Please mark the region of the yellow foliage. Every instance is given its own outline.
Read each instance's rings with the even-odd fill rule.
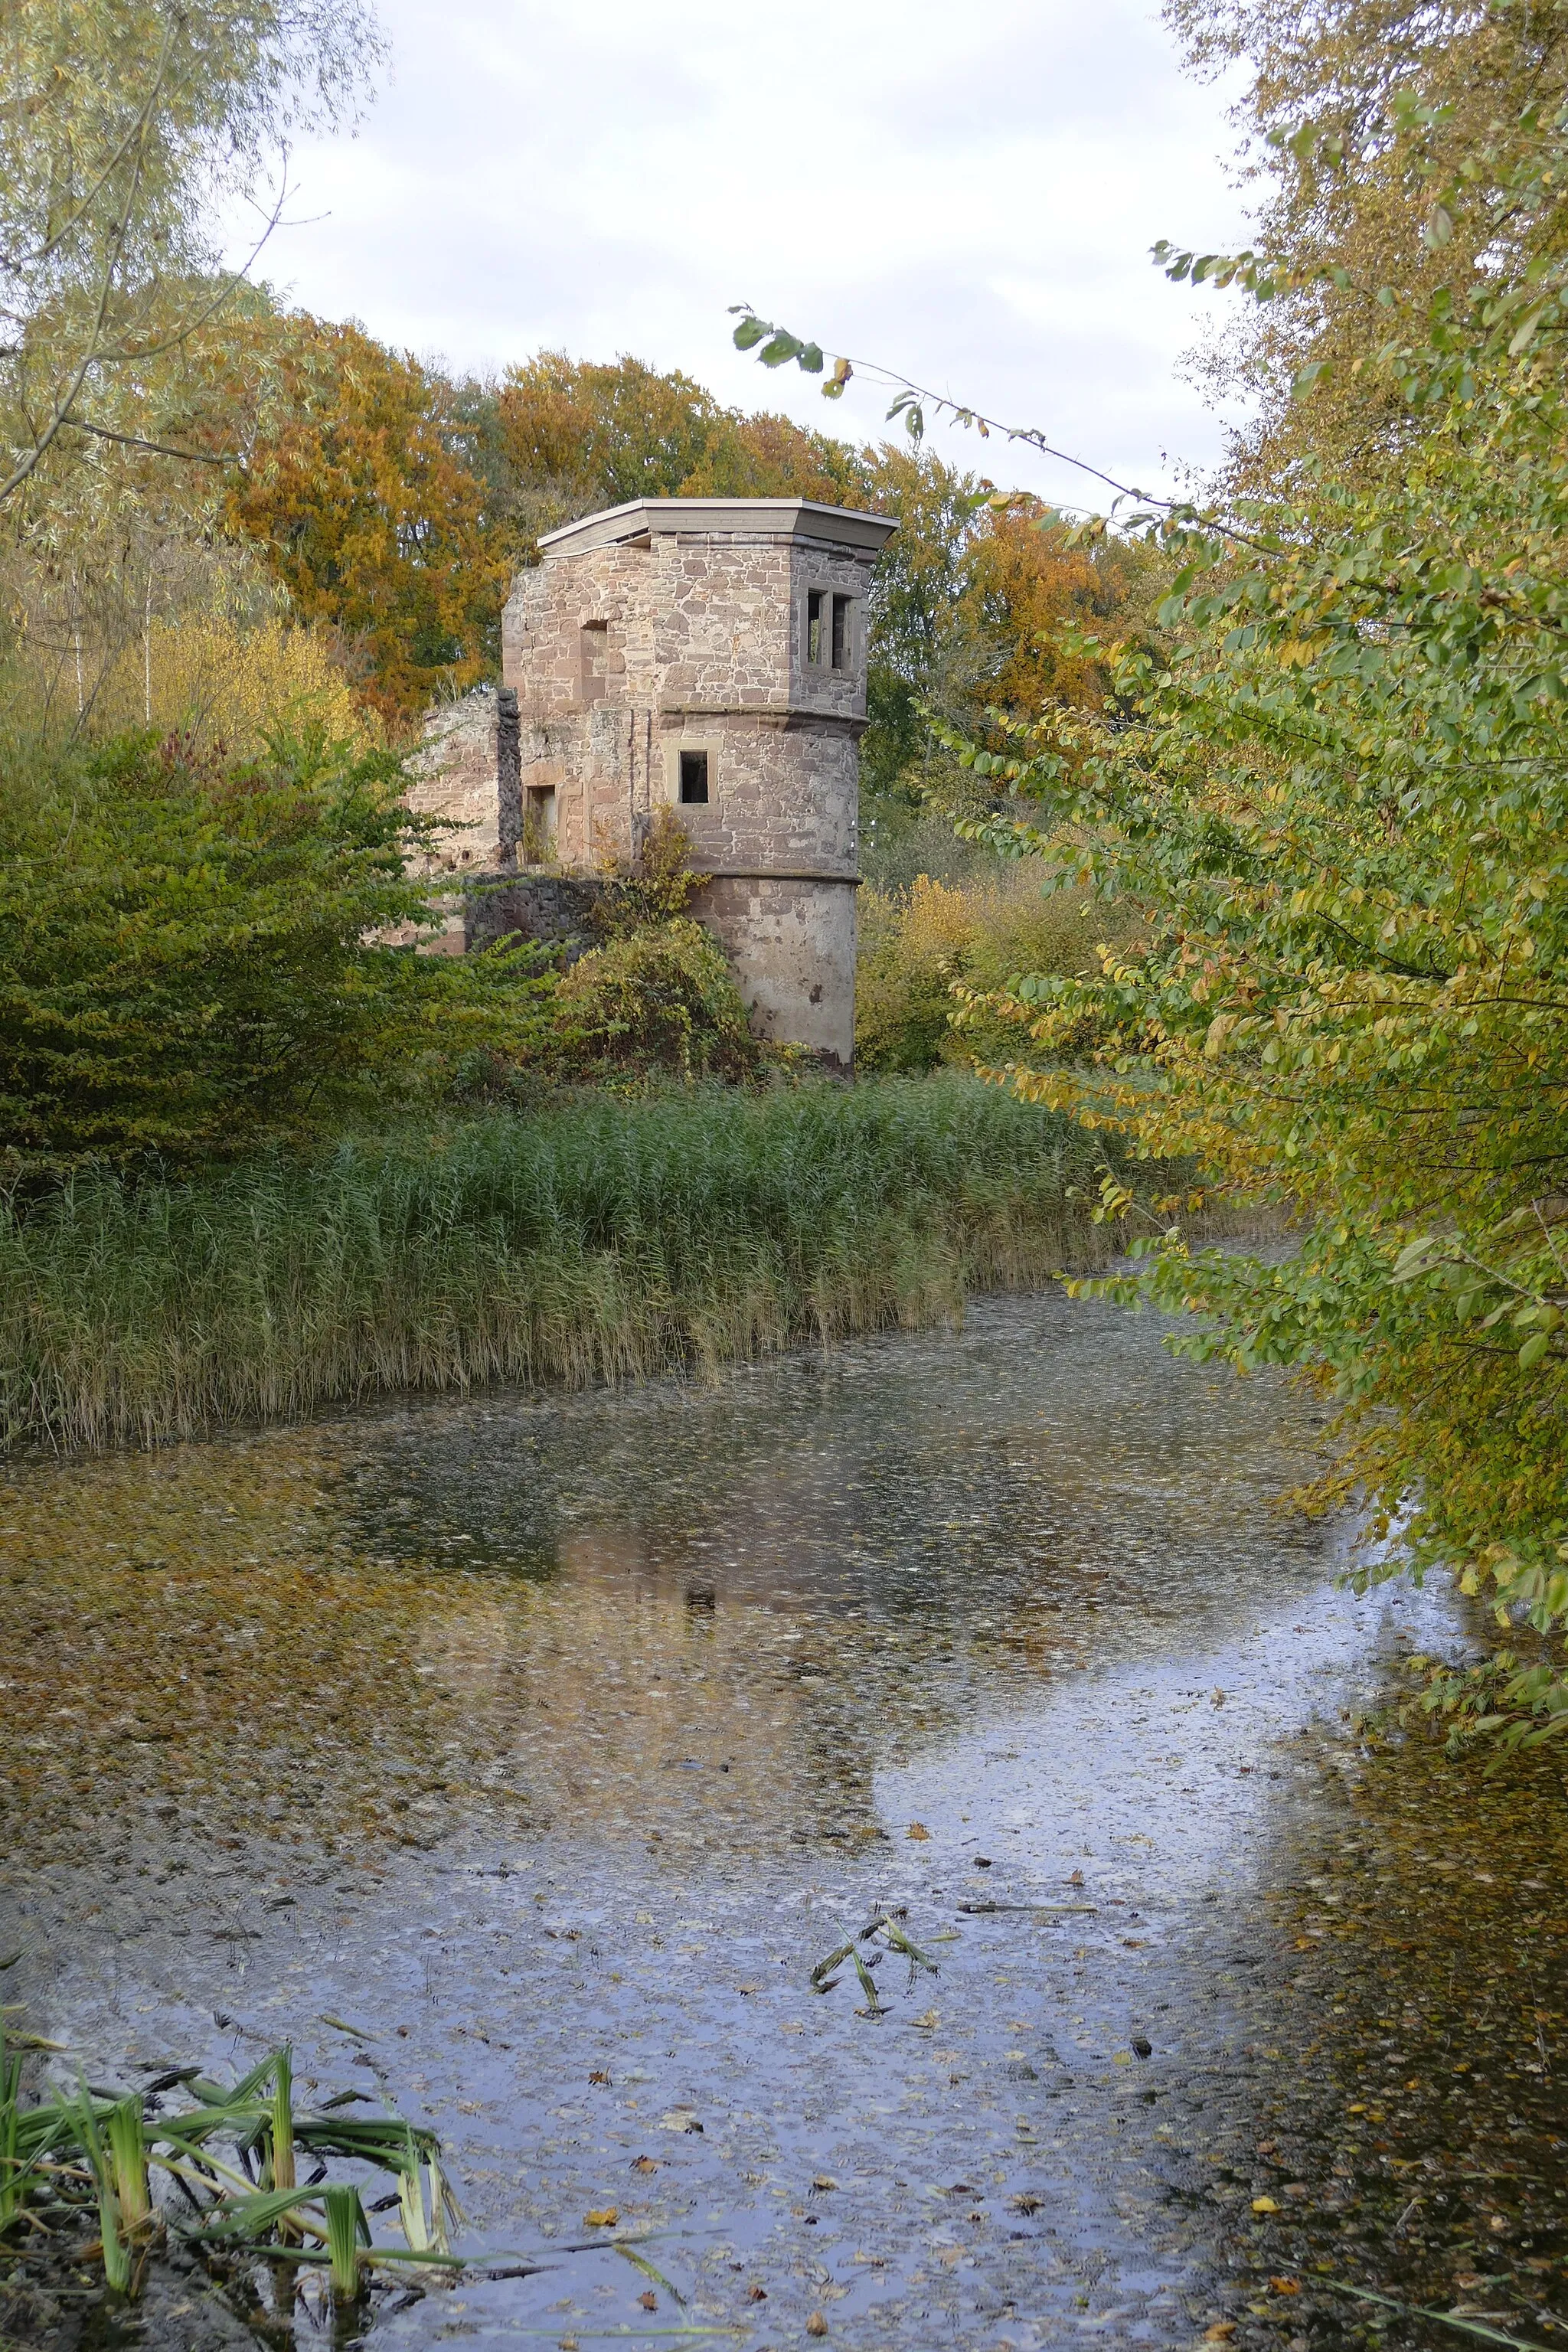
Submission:
[[[973,1008],[956,1031],[952,1018],[962,1010],[953,987],[982,993],[1005,990],[1012,980],[1024,973],[1084,974],[1097,969],[1096,945],[1124,929],[1117,910],[1069,891],[1043,896],[1037,875],[1020,866],[984,879],[949,885],[919,875],[907,898],[868,889],[861,894],[856,1025],[856,1063],[865,1071],[917,1071],[942,1063],[988,1062],[1014,1049],[1009,1025]]]
[[[248,627],[208,613],[153,623],[144,639],[127,646],[106,678],[93,712],[97,731],[116,732],[149,725],[165,733],[187,732],[202,744],[221,743],[241,759],[258,752],[268,732],[320,725],[331,738],[363,746],[374,739],[375,722],[359,704],[346,677],[332,660],[325,634],[272,618]]]

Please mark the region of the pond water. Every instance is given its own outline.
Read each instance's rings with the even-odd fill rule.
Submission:
[[[10,1597],[0,1675],[0,1989],[31,2029],[79,2053],[92,2083],[133,2087],[176,2063],[237,2072],[287,2039],[306,2097],[353,2087],[441,2131],[486,2274],[377,2296],[337,2337],[384,2347],[705,2340],[775,2352],[820,2337],[847,2347],[1262,2345],[1461,2342],[1460,2335],[1340,2292],[1360,2287],[1533,2343],[1562,2329],[1568,2111],[1556,2082],[1567,1902],[1559,1769],[1541,1756],[1497,1772],[1348,1729],[1412,1649],[1456,1648],[1468,1633],[1447,1588],[1340,1591],[1334,1536],[1275,1507],[1313,1464],[1320,1416],[1282,1387],[1171,1360],[1155,1322],[1055,1296],[975,1304],[964,1327],[575,1399],[499,1392],[127,1458],[14,1466],[0,1484],[0,1586]],[[36,2346],[316,2342],[317,2321],[174,2268],[128,2314],[11,2262],[0,2336]],[[851,1969],[817,1995],[813,1965],[889,1904],[939,1972],[881,1958],[873,2016]]]

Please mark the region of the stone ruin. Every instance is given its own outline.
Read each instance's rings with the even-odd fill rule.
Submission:
[[[691,838],[693,869],[708,877],[691,909],[722,941],[758,1034],[847,1070],[852,1058],[855,982],[858,739],[866,725],[866,597],[874,564],[896,527],[889,520],[796,499],[655,499],[597,513],[544,537],[540,565],[520,575],[502,617],[502,687],[466,698],[432,717],[409,802],[456,828],[426,870],[453,877],[443,895],[448,927],[435,950],[453,953],[502,931],[553,940],[580,929],[595,876],[609,855],[634,859],[659,806],[669,806]]]

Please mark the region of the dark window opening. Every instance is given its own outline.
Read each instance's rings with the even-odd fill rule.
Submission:
[[[818,590],[809,590],[806,601],[806,637],[805,658],[808,666],[821,666],[824,658],[823,647],[825,592]]]
[[[550,862],[555,856],[556,793],[553,788],[530,787],[525,796],[521,848],[524,864],[541,864]]]
[[[851,639],[850,617],[852,600],[848,595],[835,594],[832,603],[831,667],[837,671],[849,667]]]
[[[707,751],[682,749],[679,753],[679,799],[682,804],[707,804],[710,797],[709,754]]]

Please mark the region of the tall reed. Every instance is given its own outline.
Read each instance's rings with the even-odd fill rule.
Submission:
[[[961,1076],[744,1094],[714,1090],[637,1102],[576,1097],[527,1114],[500,1110],[454,1122],[439,1134],[355,1135],[312,1160],[273,1155],[184,1182],[79,1180],[45,1202],[0,1213],[0,1440],[77,1447],[189,1437],[227,1422],[288,1418],[379,1391],[460,1388],[498,1379],[584,1384],[696,1360],[711,1363],[896,1321],[916,1324],[955,1311],[969,1288],[1027,1286],[1105,1248],[1073,1191],[1091,1193],[1106,1140]]]

